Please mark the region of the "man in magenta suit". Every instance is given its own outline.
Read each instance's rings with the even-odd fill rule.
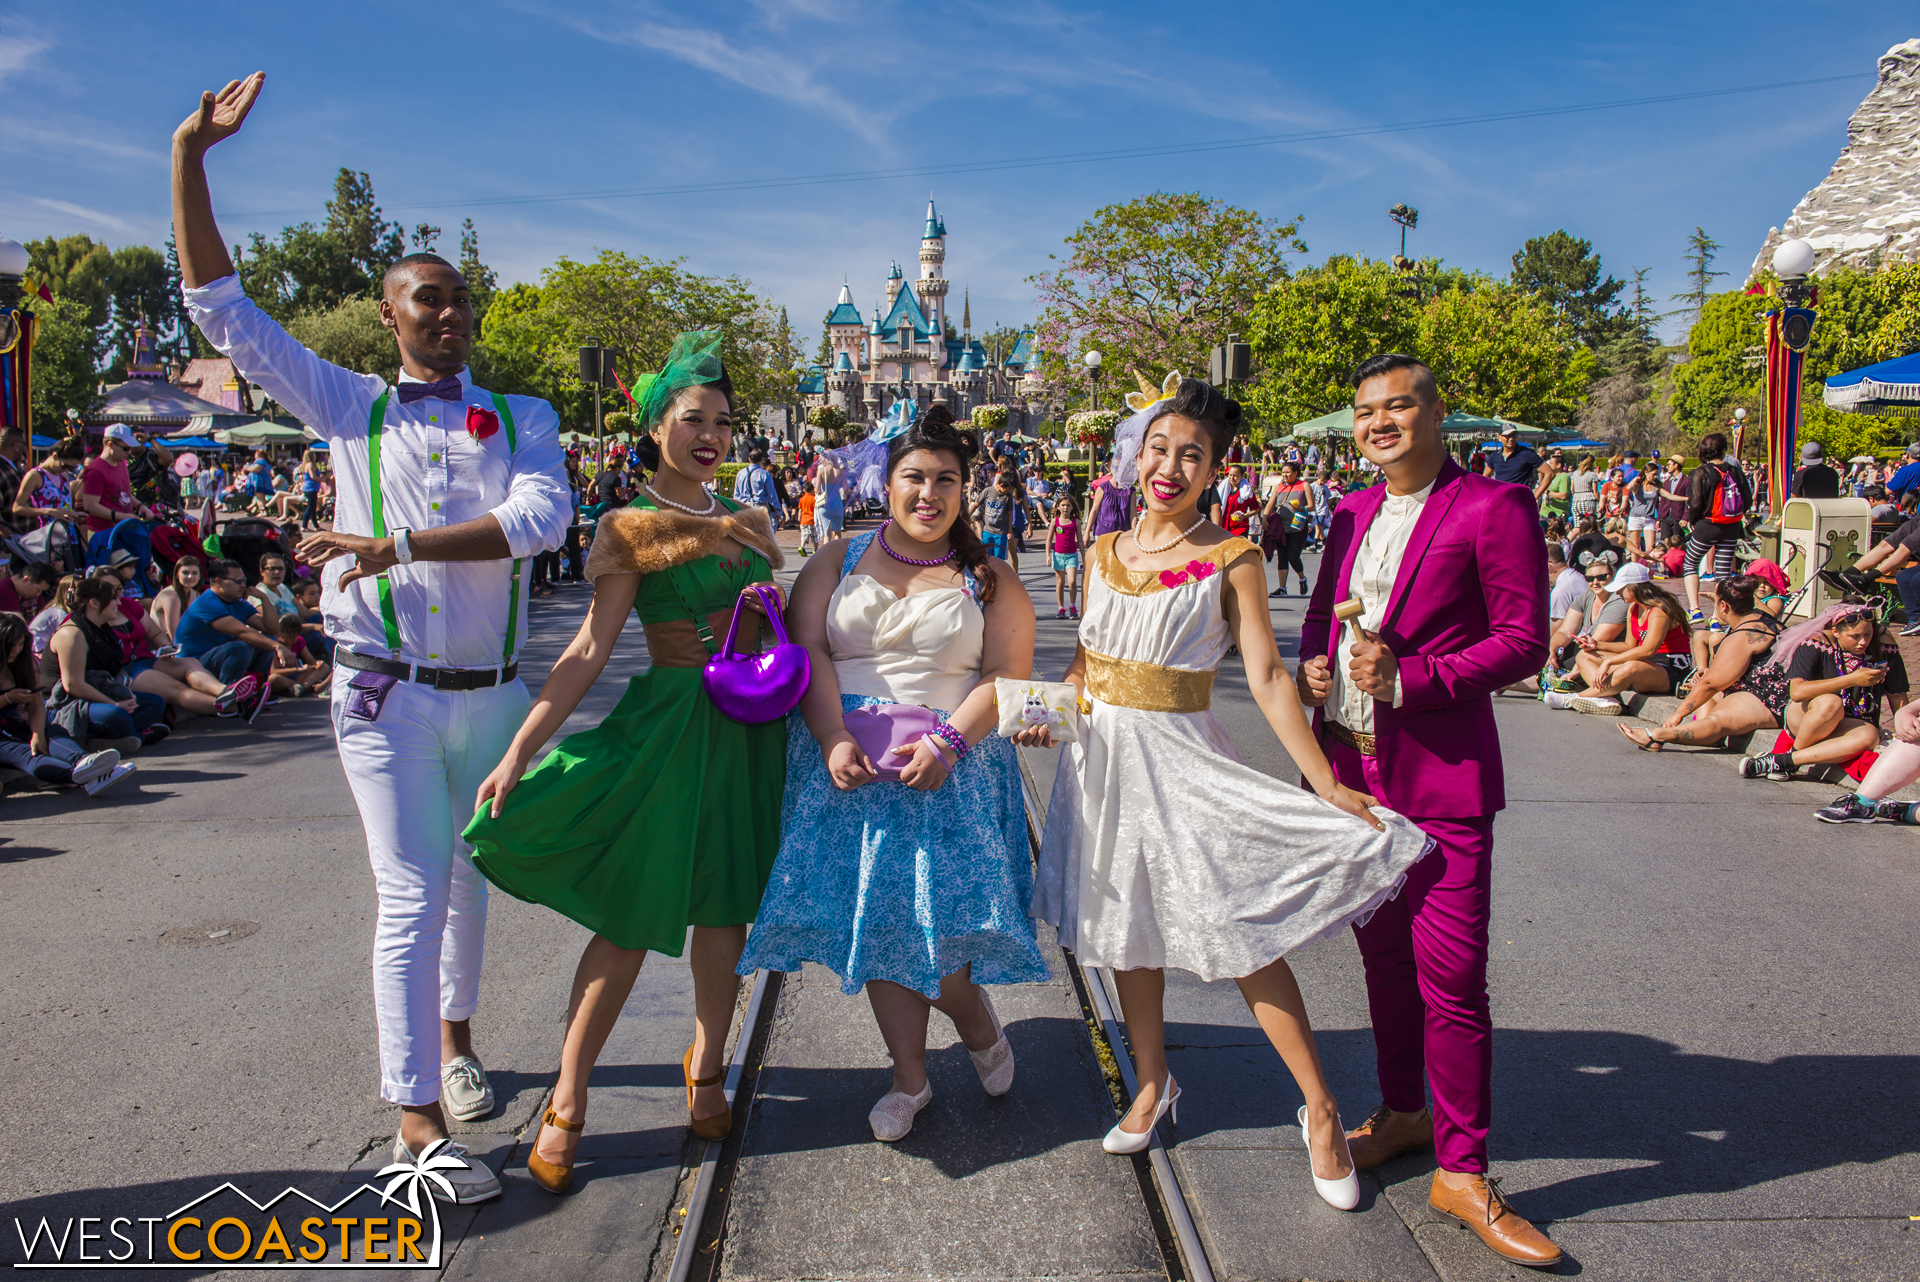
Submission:
[[[1354,434],[1359,451],[1382,470],[1387,482],[1349,496],[1337,508],[1302,635],[1298,683],[1339,781],[1409,817],[1435,839],[1436,847],[1412,869],[1401,893],[1355,930],[1365,965],[1383,1105],[1348,1137],[1357,1168],[1373,1167],[1397,1154],[1433,1144],[1438,1160],[1429,1203],[1472,1228],[1493,1251],[1516,1263],[1542,1268],[1559,1262],[1561,1250],[1513,1210],[1486,1176],[1491,1082],[1491,1018],[1486,985],[1493,817],[1505,805],[1503,769],[1490,695],[1542,668],[1549,638],[1543,598],[1544,544],[1532,496],[1525,487],[1469,474],[1448,457],[1441,426],[1447,412],[1428,367],[1410,356],[1371,357],[1354,371]],[[1357,600],[1363,612],[1346,624],[1336,618],[1336,603]]]

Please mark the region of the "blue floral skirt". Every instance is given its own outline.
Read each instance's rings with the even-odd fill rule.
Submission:
[[[941,978],[971,964],[973,982],[985,984],[1040,982],[1051,977],[1034,935],[1031,913],[1033,871],[1014,747],[996,734],[980,741],[937,791],[923,792],[901,783],[876,781],[846,792],[834,786],[816,740],[797,711],[791,713],[780,849],[738,970],[745,975],[760,967],[793,972],[806,960],[825,965],[841,977],[843,992],[855,994],[871,979],[887,980],[937,998]],[[844,712],[888,701],[864,696],[842,695]]]

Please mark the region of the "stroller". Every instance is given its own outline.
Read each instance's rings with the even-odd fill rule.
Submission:
[[[259,582],[258,568],[261,557],[271,553],[280,556],[290,568],[294,565],[293,544],[284,528],[264,518],[242,517],[230,521],[217,535],[207,540],[209,553],[237,563],[243,568],[250,584]]]
[[[149,528],[142,520],[129,517],[93,535],[88,544],[87,559],[89,567],[107,564],[114,552],[124,549],[135,556],[136,573],[129,586],[135,596],[151,599],[156,590],[149,573],[152,554]]]
[[[4,540],[9,552],[28,561],[47,563],[61,576],[80,573],[84,567],[81,545],[75,540],[73,528],[65,521],[55,520],[38,529]]]

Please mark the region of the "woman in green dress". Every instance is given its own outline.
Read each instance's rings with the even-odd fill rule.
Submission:
[[[726,630],[736,599],[783,564],[766,509],[730,502],[705,489],[731,444],[731,395],[714,334],[681,335],[665,368],[638,397],[640,423],[652,425],[636,453],[653,476],[630,505],[601,518],[586,568],[596,591],[579,633],[556,664],[505,757],[479,789],[478,812],[465,832],[478,867],[496,885],[519,898],[546,905],[595,931],[576,970],[558,1080],[528,1162],[534,1180],[556,1194],[567,1187],[586,1109],[588,1078],[649,949],[679,957],[690,927],[696,1014],[693,1039],[683,1062],[692,1130],[706,1139],[721,1138],[731,1129],[720,1069],[737,996],[736,965],[778,850],[786,741],[785,720],[750,726],[725,718],[701,688],[701,670]],[[652,665],[634,677],[616,709],[596,728],[568,737],[529,774],[526,767],[599,676],[631,610],[639,612]]]

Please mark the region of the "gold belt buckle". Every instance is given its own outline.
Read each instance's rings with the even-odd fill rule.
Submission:
[[[1331,737],[1353,748],[1362,755],[1369,757],[1376,756],[1375,734],[1354,731],[1337,721],[1327,720],[1325,724]]]

